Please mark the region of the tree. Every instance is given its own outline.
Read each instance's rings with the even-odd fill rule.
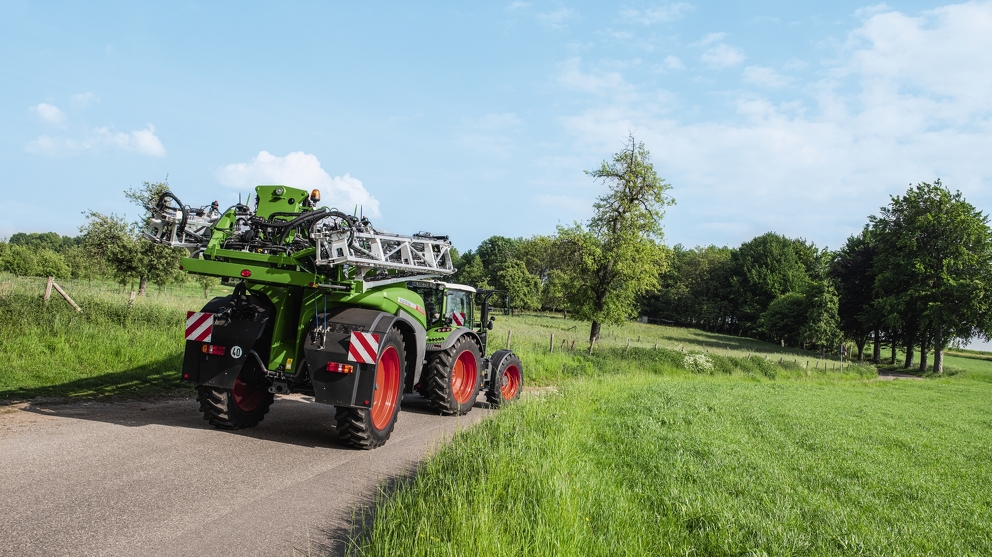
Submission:
[[[63,253],[66,262],[70,270],[70,276],[74,279],[78,279],[91,280],[100,274],[101,270],[101,263],[91,255],[91,254],[85,247],[79,246],[72,246]]]
[[[806,347],[810,346],[823,347],[832,346],[840,337],[837,312],[837,297],[832,287],[822,282],[811,282],[800,292],[789,292],[775,299],[759,319],[759,324],[768,335],[789,345]]]
[[[603,322],[620,322],[636,313],[638,296],[657,287],[659,273],[665,268],[665,253],[660,244],[663,235],[661,223],[665,207],[673,204],[674,200],[666,194],[672,187],[658,177],[650,160],[650,152],[630,134],[622,150],[587,175],[606,184],[608,189],[594,204],[595,213],[586,226],[577,223],[570,227],[559,227],[555,253],[558,259],[557,267],[567,274],[565,298],[569,307],[578,318],[591,321],[590,342],[597,340]]]
[[[205,299],[209,297],[209,289],[218,286],[220,283],[220,278],[207,275],[194,275],[194,281],[203,287],[203,293]]]
[[[486,239],[478,246],[477,253],[483,267],[488,273],[487,282],[497,289],[501,290],[505,290],[505,286],[500,282],[498,277],[499,273],[508,262],[515,258],[517,247],[517,240],[496,235]]]
[[[733,268],[731,264],[734,250],[726,247],[708,246],[688,250],[677,244],[669,252],[667,270],[659,276],[659,287],[657,291],[648,295],[642,302],[642,309],[649,315],[710,330],[726,329],[732,317],[730,282]]]
[[[874,363],[879,363],[882,321],[875,302],[875,261],[877,247],[872,237],[870,228],[866,227],[860,234],[848,238],[844,246],[834,254],[830,262],[828,272],[838,292],[838,310],[840,329],[850,338],[854,340],[858,350],[858,359],[863,361],[863,351],[869,335],[875,333]]]
[[[731,285],[734,309],[740,331],[746,334],[760,331],[759,319],[775,299],[787,293],[802,291],[811,280],[807,266],[813,264],[806,249],[797,250],[796,242],[776,233],[770,232],[742,244],[732,257],[734,266]],[[807,245],[802,241],[801,246]]]
[[[540,307],[540,294],[541,282],[539,278],[530,274],[522,260],[511,260],[504,264],[498,274],[498,278],[510,298],[511,307],[522,309],[536,309]]]
[[[12,245],[19,245],[36,250],[47,249],[54,252],[61,253],[70,248],[79,244],[80,239],[67,236],[61,236],[55,232],[33,233],[21,233],[12,234],[9,243]]]
[[[122,285],[139,276],[138,247],[132,232],[132,228],[123,218],[113,214],[108,216],[92,211],[85,213],[87,223],[80,228],[84,241],[84,247],[97,260],[110,267],[110,275]]]
[[[920,370],[926,371],[928,349],[934,350],[934,372],[943,372],[943,351],[954,338],[969,340],[978,336],[988,340],[992,334],[992,236],[987,216],[965,201],[959,191],[953,194],[938,180],[932,184],[923,182],[911,188],[901,197],[892,197],[889,205],[881,209],[880,215],[870,217],[871,228],[878,240],[877,275],[876,283],[881,307],[898,315],[908,331],[908,349],[918,340],[921,349]]]
[[[110,265],[113,277],[122,285],[133,279],[138,279],[138,295],[146,295],[148,281],[163,285],[180,280],[179,262],[185,251],[181,249],[155,244],[141,238],[139,230],[143,228],[144,217],[140,222],[129,224],[124,219],[113,214],[107,216],[90,210],[85,214],[88,222],[80,229],[84,237],[84,244],[89,251]],[[140,188],[132,188],[124,192],[128,199],[143,208],[154,203],[168,187],[167,182],[155,183],[144,182]]]
[[[455,276],[457,282],[479,288],[487,289],[490,288],[488,280],[489,275],[482,263],[482,258],[468,250],[462,257],[462,265],[458,270]]]
[[[758,324],[764,332],[777,341],[782,341],[783,345],[798,346],[803,338],[801,332],[807,321],[807,301],[805,296],[798,292],[790,292],[780,296],[771,302],[766,310],[761,316]]]
[[[803,292],[806,300],[805,322],[800,329],[800,341],[803,346],[813,346],[821,348],[832,347],[841,337],[841,332],[839,328],[838,303],[838,296],[832,286],[825,282],[820,281],[809,283]]]

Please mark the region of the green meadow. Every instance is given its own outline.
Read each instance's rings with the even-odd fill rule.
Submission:
[[[840,367],[836,360],[825,373],[817,355],[699,331],[637,324],[615,327],[591,355],[577,347],[588,328],[543,315],[497,321],[512,331],[511,344],[522,353],[531,384],[550,385],[456,436],[409,478],[381,494],[368,523],[357,523],[352,555],[988,555],[992,553],[992,362],[949,355],[947,377],[882,381],[869,366]],[[550,351],[550,332],[557,335],[576,336],[576,350]],[[705,369],[691,365],[701,353],[713,364]]]
[[[882,381],[874,368],[757,341],[689,329],[634,323],[605,328],[603,338],[589,352],[587,324],[551,315],[499,316],[490,338],[492,351],[509,344],[523,359],[529,390],[521,401],[504,408],[439,448],[414,474],[383,489],[366,523],[357,522],[349,552],[362,555],[992,555],[992,363],[984,353],[949,352],[944,377]],[[0,400],[23,400],[41,396],[80,398],[157,395],[178,390],[184,311],[201,307],[204,293],[195,286],[156,291],[130,305],[125,291],[112,284],[71,283],[64,286],[85,311],[78,313],[57,296],[43,303],[44,279],[19,279],[0,275]]]

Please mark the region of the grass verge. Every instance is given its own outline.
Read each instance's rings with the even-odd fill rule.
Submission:
[[[104,285],[89,287],[77,284],[68,291],[84,310],[78,313],[56,295],[46,304],[39,296],[44,287],[44,279],[15,279],[9,276],[0,282],[0,381],[0,401],[20,400],[38,397],[92,398],[112,395],[141,396],[170,392],[182,388],[178,380],[183,348],[183,320],[186,309],[198,308],[202,303],[202,290],[189,292],[175,289],[172,296],[157,295],[128,304],[126,294],[115,292]]]
[[[987,383],[953,380],[916,382],[810,381],[773,381],[761,378],[669,376],[638,373],[571,380],[557,395],[544,395],[510,407],[458,436],[423,466],[418,475],[379,503],[376,521],[351,553],[366,555],[922,555],[992,555],[992,467],[981,465],[992,459],[992,423],[987,408],[990,392]]]

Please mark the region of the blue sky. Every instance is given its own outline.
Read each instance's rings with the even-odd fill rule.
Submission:
[[[186,204],[231,203],[259,182],[323,188],[326,200],[348,211],[360,203],[380,228],[404,234],[422,230],[449,234],[463,252],[490,235],[522,236],[553,233],[556,225],[586,219],[603,187],[582,174],[621,147],[628,130],[645,143],[677,202],[665,216],[666,243],[735,245],[770,230],[836,248],[889,198],[914,183],[939,178],[984,211],[992,205],[992,4],[809,2],[564,3],[560,2],[420,3],[35,3],[10,0],[0,3],[0,131],[0,155],[5,203],[0,211],[0,237],[24,230],[75,234],[85,209],[139,216],[120,193],[128,187],[166,178]]]

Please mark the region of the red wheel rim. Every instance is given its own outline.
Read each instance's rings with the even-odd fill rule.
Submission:
[[[501,376],[501,392],[503,400],[512,400],[517,396],[521,383],[521,373],[518,367],[514,365],[509,365],[504,370]]]
[[[458,404],[463,404],[469,401],[475,392],[478,372],[476,359],[473,353],[469,350],[465,350],[459,354],[455,362],[452,374],[452,390],[453,396]]]
[[[400,386],[400,360],[395,347],[388,346],[380,357],[376,370],[375,389],[371,411],[372,423],[375,429],[381,430],[388,426],[396,410]]]
[[[232,391],[232,395],[235,405],[241,410],[245,412],[250,412],[258,408],[266,395],[266,390],[260,387],[249,385],[246,383],[242,382],[239,375],[236,379]]]

